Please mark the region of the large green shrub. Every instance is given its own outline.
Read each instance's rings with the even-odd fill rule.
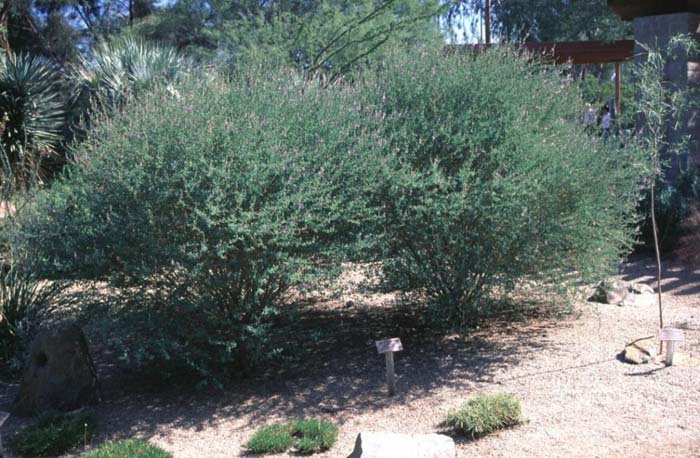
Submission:
[[[278,314],[289,290],[312,279],[320,267],[335,265],[375,218],[366,198],[377,168],[372,165],[378,155],[369,154],[379,140],[364,130],[367,115],[354,88],[326,88],[285,72],[262,74],[247,72],[227,82],[213,77],[204,81],[188,81],[173,88],[162,88],[113,117],[101,120],[87,140],[73,153],[74,159],[64,177],[22,214],[13,241],[16,257],[27,260],[26,268],[54,277],[104,279],[131,286],[107,314],[98,315],[127,359],[167,374],[184,368],[201,377],[221,379],[249,366],[266,351],[264,345],[271,318]]]
[[[452,324],[470,322],[486,310],[485,296],[496,288],[509,288],[525,276],[561,280],[574,270],[584,277],[595,277],[605,273],[623,251],[631,246],[640,172],[644,165],[633,149],[616,149],[612,142],[605,143],[584,133],[580,118],[584,108],[576,89],[563,83],[554,67],[546,67],[504,49],[477,55],[445,54],[413,51],[394,54],[377,72],[373,95],[383,114],[383,134],[389,154],[394,156],[397,165],[384,183],[384,239],[385,279],[388,286],[408,291],[423,290],[432,298],[438,312]]]

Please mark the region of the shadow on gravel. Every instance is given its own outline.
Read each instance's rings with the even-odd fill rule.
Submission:
[[[184,386],[150,386],[136,376],[122,373],[98,345],[92,345],[103,389],[103,402],[95,408],[99,424],[97,442],[107,439],[137,435],[147,437],[171,428],[181,428],[198,431],[224,420],[232,420],[230,431],[240,430],[278,420],[311,416],[330,417],[340,425],[358,413],[377,410],[425,397],[443,387],[463,388],[471,383],[494,383],[497,371],[518,364],[533,352],[557,346],[547,339],[548,328],[566,324],[555,320],[533,320],[527,323],[522,314],[516,317],[506,315],[487,321],[466,335],[441,333],[432,328],[421,307],[354,304],[349,307],[328,307],[313,303],[278,325],[280,335],[293,336],[281,344],[290,349],[280,360],[263,367],[258,376],[234,383],[224,391],[195,391]],[[376,353],[374,341],[389,337],[400,337],[405,351],[395,353],[398,394],[391,398],[386,397],[384,381],[384,358]],[[11,420],[3,432],[13,431],[18,425],[17,420]],[[9,396],[5,396],[1,409],[6,409]]]
[[[676,262],[662,262],[662,291],[665,293],[670,293],[674,295],[691,295],[700,293],[700,270],[698,270],[686,267]],[[642,281],[652,286],[656,289],[655,282],[657,267],[654,259],[649,257],[636,257],[629,260],[622,267],[622,279],[626,281],[631,281],[635,282]]]

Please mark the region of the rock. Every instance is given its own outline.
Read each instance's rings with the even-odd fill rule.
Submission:
[[[617,305],[622,306],[636,306],[643,307],[655,305],[656,301],[653,288],[643,283],[630,283],[617,279],[610,279],[602,282],[595,286],[593,293],[589,299],[591,301]]]
[[[648,337],[646,338],[638,339],[628,344],[622,353],[622,357],[625,362],[632,364],[644,364],[655,361],[655,355],[658,348],[658,342],[655,337]]]
[[[646,293],[642,294],[638,294],[630,293],[625,298],[622,303],[617,305],[623,306],[646,307],[651,307],[657,304],[657,298],[655,294],[650,294]]]
[[[438,434],[430,434],[414,435],[394,433],[361,432],[357,437],[355,447],[349,458],[456,458],[456,451],[453,439],[447,436]]]
[[[673,366],[690,368],[695,367],[700,367],[700,359],[691,356],[690,354],[676,351],[673,356]]]
[[[15,399],[12,408],[13,413],[21,415],[32,415],[50,410],[69,411],[91,404],[97,403],[99,399],[98,383],[94,365],[90,356],[86,339],[81,329],[76,325],[65,325],[39,332],[31,343],[27,364],[23,374],[18,395]]]
[[[623,302],[628,293],[628,287],[627,283],[621,280],[614,279],[600,282],[594,289],[593,295],[588,299],[592,301],[610,304],[619,304]]]
[[[632,283],[631,286],[632,290],[638,294],[655,294],[655,293],[654,289],[650,286],[646,284],[642,283]]]

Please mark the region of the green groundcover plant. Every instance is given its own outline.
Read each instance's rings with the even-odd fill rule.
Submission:
[[[94,450],[85,454],[85,458],[172,458],[172,455],[160,448],[141,439],[125,439],[117,441],[108,442],[101,445]]]
[[[60,455],[76,447],[87,444],[93,436],[95,428],[95,421],[90,415],[78,414],[65,415],[61,414],[47,414],[39,419],[33,424],[20,431],[14,439],[14,448],[21,455],[32,457],[44,457]]]
[[[335,444],[338,434],[338,429],[333,423],[314,418],[311,419],[294,420],[286,424],[274,424],[263,427],[256,431],[246,445],[247,450],[255,454],[272,453],[281,453],[293,447],[300,453],[306,455],[321,452],[329,449]]]
[[[480,394],[470,399],[460,408],[448,413],[445,424],[450,427],[467,436],[474,438],[483,436],[504,428],[515,426],[522,422],[521,405],[519,400],[510,394],[498,394],[488,395]]]

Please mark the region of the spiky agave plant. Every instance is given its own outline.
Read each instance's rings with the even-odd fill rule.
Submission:
[[[59,85],[59,75],[47,60],[41,57],[21,53],[0,56],[0,137],[1,141],[0,156],[0,178],[6,187],[9,182],[14,186],[26,187],[33,179],[38,177],[42,159],[55,153],[56,149],[62,138],[61,132],[65,121],[65,105]]]
[[[76,101],[86,113],[90,108],[119,106],[131,97],[160,83],[174,82],[191,68],[191,63],[174,49],[144,42],[133,38],[128,37],[111,42],[103,42],[95,48],[89,57],[83,57],[76,69],[77,86]]]
[[[17,350],[26,345],[41,317],[48,309],[50,303],[55,298],[65,289],[66,285],[60,282],[48,282],[37,280],[30,274],[19,271],[11,267],[7,269],[3,267],[0,271],[0,357],[2,361],[16,354]]]

